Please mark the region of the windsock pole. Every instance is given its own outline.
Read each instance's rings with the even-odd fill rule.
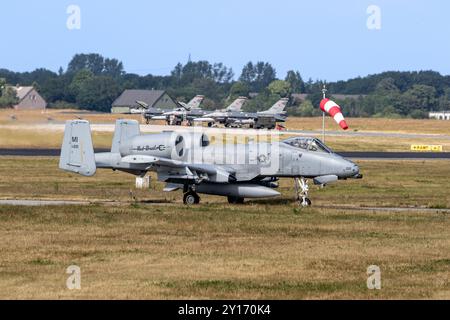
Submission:
[[[322,115],[322,141],[325,142],[325,113],[323,110]],[[326,86],[324,83],[322,91],[323,95],[323,99],[327,98],[326,97],[326,93],[327,91]]]

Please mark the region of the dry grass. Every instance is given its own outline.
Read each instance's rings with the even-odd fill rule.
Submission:
[[[46,207],[22,207],[0,206],[0,298],[248,298],[296,299],[301,298],[450,298],[449,274],[450,270],[450,223],[449,214],[431,211],[390,212],[335,209],[335,205],[372,206],[411,206],[450,207],[449,181],[450,167],[446,161],[360,161],[365,178],[361,180],[340,182],[321,190],[313,188],[311,195],[316,208],[301,210],[291,201],[293,190],[290,180],[283,181],[280,190],[284,194],[280,200],[252,201],[242,206],[230,206],[220,197],[204,196],[199,207],[180,206],[180,192],[166,195],[161,192],[161,184],[154,185],[150,192],[137,192],[139,203],[128,202],[133,177],[122,173],[102,171],[94,178],[84,178],[56,170],[57,158],[0,158],[0,195],[5,198],[115,199],[124,201],[116,206],[104,205]],[[82,273],[82,290],[70,291],[65,288],[65,269],[72,264],[80,265]],[[374,263],[382,269],[382,290],[372,291],[366,288],[366,268]],[[328,206],[320,210],[316,206]]]
[[[364,151],[401,152],[407,152],[411,150],[411,145],[415,144],[424,145],[442,145],[443,151],[448,153],[450,150],[450,139],[411,138],[380,137],[360,137],[338,136],[326,136],[325,143],[335,151]],[[318,139],[323,138],[319,135],[317,135]]]
[[[418,120],[412,119],[396,119],[374,118],[346,118],[350,131],[369,132],[382,132],[405,133],[416,133],[439,134],[450,135],[450,123],[447,121],[442,121],[431,119],[422,119]],[[285,126],[290,129],[307,130],[322,130],[322,117],[306,118],[289,117]],[[337,131],[341,130],[331,117],[326,117],[326,129],[332,131]]]
[[[1,148],[60,148],[62,143],[64,133],[62,131],[42,130],[35,130],[32,128],[14,129],[4,128],[0,128],[0,144]],[[113,135],[111,132],[107,132],[93,131],[92,134],[93,143],[96,148],[105,148],[110,147]]]
[[[5,125],[11,125],[37,123],[46,123],[61,122],[79,117],[88,120],[92,123],[113,123],[116,119],[125,118],[138,120],[143,123],[142,115],[99,113],[95,113],[77,110],[66,110],[48,109],[45,111],[24,110],[0,109],[0,124]],[[430,119],[419,120],[409,119],[360,118],[346,118],[351,131],[366,131],[387,132],[410,133],[450,134],[450,127],[449,122]],[[321,130],[322,122],[322,117],[307,118],[289,117],[286,124],[286,128],[301,130]],[[326,117],[326,126],[327,130],[341,130],[331,117]],[[155,123],[162,124],[162,122],[156,122]],[[16,119],[11,118],[13,115]]]
[[[140,205],[129,207],[78,206],[30,208],[0,207],[1,252],[0,267],[0,298],[138,298],[209,298],[239,299],[244,298],[295,299],[326,298],[450,298],[448,275],[450,271],[450,257],[448,251],[450,236],[448,215],[436,213],[391,213],[312,209],[296,212],[292,206],[280,205],[274,206],[254,205],[250,206],[208,205],[196,209],[155,205]],[[65,269],[72,264],[80,265],[82,274],[81,291],[70,291],[65,288]],[[373,264],[380,266],[382,273],[382,290],[372,291],[366,288],[366,268]]]
[[[32,124],[44,124],[61,123],[66,120],[73,119],[78,116],[88,120],[92,123],[111,123],[120,118],[130,118],[139,120],[143,123],[140,115],[122,115],[87,113],[82,113],[76,110],[55,110],[49,109],[44,113],[40,111],[18,111],[7,109],[9,110],[0,110],[0,146],[4,148],[60,148],[63,132],[49,127],[49,130],[43,130],[41,125],[38,130]],[[422,138],[418,139],[404,138],[380,137],[329,136],[328,136],[325,141],[336,151],[409,151],[411,144],[438,144],[443,145],[444,151],[450,150],[450,140],[439,138]],[[450,126],[447,121],[429,120],[395,119],[372,119],[350,118],[348,121],[353,131],[368,131],[406,133],[450,134]],[[290,117],[286,125],[288,129],[311,130],[321,130],[321,118],[300,118]],[[106,148],[111,145],[112,133],[94,131],[93,136],[95,146],[99,148]],[[340,130],[331,118],[327,118],[327,130]],[[16,120],[10,118],[14,113]],[[154,124],[161,124],[159,121]]]
[[[435,144],[442,145],[445,152],[450,150],[450,139],[428,138],[413,138],[376,137],[334,136],[328,135],[325,141],[334,151],[410,151],[411,144]],[[7,127],[0,128],[0,146],[3,148],[60,148],[62,142],[63,134],[62,130],[37,130],[32,127]],[[95,148],[110,148],[113,134],[113,132],[93,131],[92,135]],[[234,136],[230,135],[228,140],[232,142]],[[290,137],[288,135],[284,135],[281,139]],[[316,136],[321,139],[321,134]]]
[[[135,119],[142,122],[142,118],[141,115],[131,114],[126,115],[122,114],[98,113],[79,110],[61,109],[63,110],[55,109],[48,109],[44,111],[40,110],[24,110],[4,109],[0,109],[0,124],[6,125],[29,124],[41,124],[59,122],[80,118],[88,120],[93,123],[113,123],[116,119],[120,119],[125,117],[128,119]]]

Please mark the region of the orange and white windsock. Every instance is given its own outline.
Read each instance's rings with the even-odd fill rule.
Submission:
[[[320,104],[320,107],[322,111],[328,113],[340,126],[343,130],[347,130],[348,126],[346,122],[339,106],[333,101],[327,98],[323,99]]]

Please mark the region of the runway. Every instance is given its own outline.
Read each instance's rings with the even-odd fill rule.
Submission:
[[[381,152],[359,151],[354,151],[350,152],[343,152],[337,153],[346,158],[357,159],[403,160],[419,160],[432,159],[436,160],[441,159],[450,159],[450,152]],[[35,148],[31,149],[21,148],[17,149],[9,148],[0,148],[0,156],[50,156],[55,157],[60,155],[60,149],[41,149]],[[109,152],[109,149],[96,149],[95,152]]]

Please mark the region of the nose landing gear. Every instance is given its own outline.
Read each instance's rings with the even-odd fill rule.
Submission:
[[[311,206],[312,202],[311,201],[308,197],[309,186],[308,185],[307,179],[303,178],[294,178],[294,181],[296,201],[298,201],[299,205],[303,207],[307,207]]]

